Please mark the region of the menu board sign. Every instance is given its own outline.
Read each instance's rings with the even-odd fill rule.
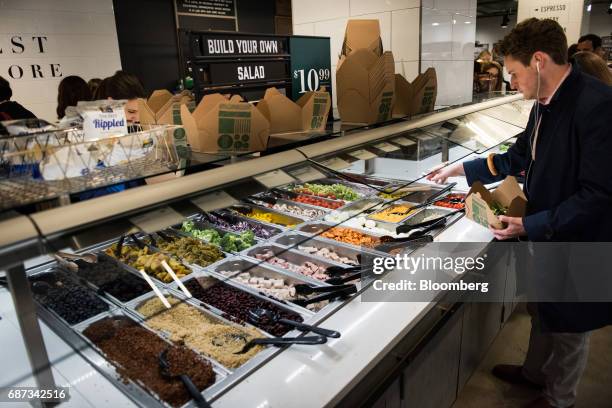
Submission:
[[[247,35],[224,33],[214,33],[203,33],[197,38],[200,56],[207,57],[225,57],[229,58],[233,57],[252,56],[269,56],[288,55],[287,37],[269,36],[264,35],[260,36]]]
[[[288,79],[287,64],[282,61],[245,62],[228,62],[213,64],[209,64],[209,72],[208,78],[211,84],[220,85],[224,84],[267,81],[266,82]]]
[[[176,13],[180,15],[181,14],[202,16],[209,17],[224,17],[235,18],[235,7],[234,0],[176,0]]]

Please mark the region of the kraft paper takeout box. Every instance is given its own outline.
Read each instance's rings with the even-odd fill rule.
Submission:
[[[337,103],[341,119],[344,123],[361,123],[370,124],[385,121],[391,119],[395,93],[394,60],[391,52],[384,52],[380,57],[368,49],[360,49],[347,56],[342,56],[336,71],[336,81]]]
[[[190,110],[194,110],[194,98],[190,92],[184,91],[179,94],[175,95],[166,90],[155,90],[147,100],[139,99],[139,109],[140,123],[145,124],[171,124],[180,125],[180,106],[186,104]]]
[[[295,102],[288,98],[275,88],[268,88],[265,93],[264,98],[259,101],[257,108],[266,118],[270,123],[270,133],[273,134],[299,132],[325,129],[330,108],[331,108],[331,99],[329,94],[324,87],[321,91],[313,92],[307,92]]]
[[[380,34],[380,28],[379,21],[375,19],[358,19],[354,20],[348,20],[342,47],[342,55],[348,56],[353,52],[360,49],[366,49],[371,51],[378,56],[382,55],[383,51],[382,42]]]
[[[336,82],[337,104],[341,119],[346,123],[363,123],[368,124],[385,121],[391,118],[395,94],[394,59],[391,51],[383,52],[378,20],[349,20],[347,24],[342,52],[336,71]]]
[[[473,184],[465,199],[466,217],[483,226],[488,228],[489,225],[496,229],[503,229],[505,226],[491,210],[490,205],[496,202],[508,208],[506,215],[512,217],[522,217],[525,215],[527,200],[515,177],[509,176],[493,191],[488,191],[481,182],[477,181]]]
[[[186,131],[191,149],[198,152],[213,153],[231,153],[266,150],[270,133],[270,124],[261,112],[253,105],[244,101],[236,95],[229,99],[220,94],[205,95],[191,114],[185,105],[181,105],[181,118]]]
[[[425,72],[417,76],[412,83],[408,81],[400,74],[395,74],[395,101],[393,109],[393,115],[401,116],[416,115],[433,111],[437,95],[437,76],[434,68],[428,68]]]

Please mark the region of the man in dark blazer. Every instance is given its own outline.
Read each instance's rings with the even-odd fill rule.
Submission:
[[[462,163],[456,163],[428,174],[429,179],[442,184],[449,177],[465,175],[470,186],[476,179],[488,184],[525,171],[524,192],[529,200],[525,217],[498,217],[508,226],[500,230],[491,229],[496,239],[503,240],[525,237],[534,242],[608,242],[612,234],[612,132],[610,120],[612,116],[612,88],[573,68],[567,63],[567,41],[561,25],[552,20],[540,20],[532,18],[521,22],[504,38],[501,47],[513,87],[519,89],[526,99],[536,99],[526,130],[506,153]],[[533,320],[529,348],[523,365],[497,365],[492,372],[505,381],[543,388],[543,395],[527,406],[565,408],[574,406],[578,383],[586,365],[590,331],[612,324],[612,308],[610,303],[587,303],[538,302],[527,305]]]

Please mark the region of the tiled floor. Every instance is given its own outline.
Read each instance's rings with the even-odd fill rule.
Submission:
[[[510,319],[493,344],[482,363],[463,389],[452,408],[479,408],[483,407],[516,408],[521,407],[538,396],[537,392],[520,387],[507,384],[493,377],[490,373],[493,366],[500,363],[520,364],[525,356],[529,336],[530,322],[529,316],[523,311],[517,311]],[[610,378],[612,378],[612,326],[594,332],[591,339],[589,360],[587,368],[579,387],[576,408],[612,408],[612,387],[610,387]]]

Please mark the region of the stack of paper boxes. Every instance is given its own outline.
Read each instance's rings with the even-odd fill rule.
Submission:
[[[363,123],[370,124],[385,121],[391,119],[395,95],[394,59],[390,51],[383,52],[382,41],[380,37],[380,28],[378,20],[348,20],[342,51],[336,72],[336,81],[337,103],[341,120],[345,123]]]

